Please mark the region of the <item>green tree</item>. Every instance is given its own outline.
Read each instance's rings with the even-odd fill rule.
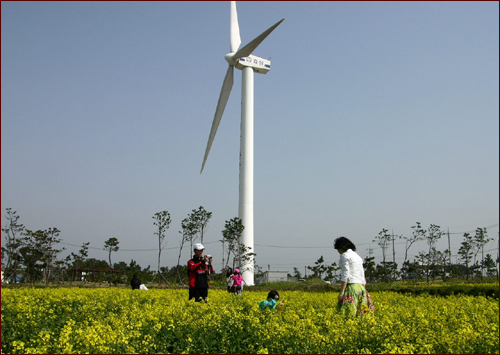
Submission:
[[[363,267],[365,271],[365,277],[368,283],[369,282],[373,282],[375,278],[376,270],[376,265],[375,260],[374,262],[375,257],[365,257],[363,264]]]
[[[446,267],[449,253],[448,249],[443,252],[437,250],[433,247],[427,259],[430,261],[430,272],[429,276],[433,279],[437,276],[441,276],[442,280],[446,282]]]
[[[64,259],[64,263],[66,266],[66,279],[70,280],[70,282],[77,280],[77,275],[79,275],[81,271],[76,269],[82,269],[85,261],[88,256],[89,242],[83,243],[80,249],[78,255],[72,252]]]
[[[321,257],[316,261],[314,266],[307,266],[307,269],[311,270],[313,273],[313,275],[311,276],[315,277],[322,278],[323,272],[324,274],[327,268],[324,264],[324,260],[323,256],[319,256]]]
[[[489,241],[493,240],[492,238],[488,238],[487,236],[487,232],[486,228],[477,228],[474,236],[473,243],[475,251],[474,254],[474,265],[476,262],[476,258],[478,253],[481,252],[481,260],[484,260],[484,247]],[[484,272],[484,267],[482,263],[480,264],[481,272],[481,279],[483,278]]]
[[[158,283],[161,283],[160,275],[161,277],[160,268],[161,252],[164,247],[163,242],[164,242],[166,230],[169,228],[171,221],[170,213],[167,211],[162,211],[154,214],[153,218],[154,220],[154,224],[159,229],[154,234],[158,236],[159,249],[158,254],[158,262],[157,269]]]
[[[302,278],[302,276],[300,272],[297,267],[294,267],[293,270],[294,270],[293,277],[296,277],[297,279],[298,280]]]
[[[29,282],[33,284],[42,277],[42,271],[41,264],[39,263],[43,255],[41,251],[37,247],[37,241],[35,236],[35,232],[29,230],[25,230],[23,236],[20,240],[21,243],[19,249],[19,253],[21,257],[21,264],[24,265],[24,284]]]
[[[335,279],[336,279],[337,273],[341,268],[335,263],[337,262],[333,262],[331,265],[327,266],[326,267],[326,278],[332,281]]]
[[[102,281],[103,279],[102,273],[109,269],[109,265],[106,261],[93,258],[88,258],[82,261],[82,265],[81,269],[83,269],[86,275],[82,275],[86,281],[97,282]]]
[[[114,237],[110,237],[104,244],[104,250],[108,251],[109,263],[110,268],[113,269],[113,266],[111,260],[111,253],[114,252],[118,251],[119,249],[118,245],[119,243],[118,239]]]
[[[418,261],[410,262],[408,259],[403,265],[401,269],[401,271],[405,276],[408,279],[420,279],[422,276],[422,266]]]
[[[240,269],[241,265],[254,264],[255,253],[251,252],[251,247],[247,246],[240,242],[241,236],[244,229],[241,219],[237,217],[225,222],[225,229],[222,231],[224,243],[227,247],[227,258],[225,267],[222,269],[226,269],[230,262],[231,255],[233,256],[232,263],[232,269],[235,269],[237,264]],[[242,273],[247,270],[241,270]]]
[[[459,260],[463,261],[465,265],[466,276],[466,280],[468,280],[470,271],[470,264],[472,260],[473,256],[474,244],[474,240],[472,236],[468,233],[466,233],[462,236],[464,237],[464,241],[462,242],[458,252],[459,258]]]
[[[34,283],[41,277],[42,281],[48,284],[51,278],[51,274],[58,254],[66,248],[56,249],[56,245],[62,241],[58,238],[60,231],[56,228],[50,228],[44,231],[40,230],[35,232],[28,230],[25,231],[25,236],[22,240],[22,246],[20,249],[24,266],[25,266],[27,279]]]
[[[397,268],[397,264],[393,262],[383,262],[382,260],[382,262],[376,265],[376,272],[377,278],[381,281],[385,282],[389,282],[393,280],[398,274]]]
[[[72,253],[74,252],[71,253],[72,265],[74,268],[82,268],[84,263],[88,256],[89,242],[85,242],[87,243],[83,243],[81,248],[80,249],[78,254]]]
[[[20,224],[18,221],[20,217],[18,216],[16,211],[14,211],[10,208],[6,208],[6,213],[5,217],[7,221],[7,225],[2,230],[6,237],[6,243],[3,244],[1,248],[2,252],[2,269],[4,272],[4,278],[8,280],[12,279],[17,280],[22,255],[21,257],[19,250],[22,244],[21,239],[25,229],[24,225]],[[5,258],[7,262],[4,262]]]
[[[121,283],[129,283],[129,277],[128,279],[129,273],[129,267],[126,262],[122,261],[119,262],[114,264],[113,270],[121,272],[117,278]]]
[[[486,270],[486,275],[492,280],[495,276],[499,276],[497,274],[497,270],[495,262],[490,254],[487,254],[485,258],[482,260],[481,267]]]
[[[133,274],[137,273],[139,278],[140,278],[144,275],[140,274],[142,273],[142,269],[141,267],[135,260],[131,259],[131,260],[128,267],[129,274],[130,272],[128,281],[129,283],[131,279],[133,275]]]

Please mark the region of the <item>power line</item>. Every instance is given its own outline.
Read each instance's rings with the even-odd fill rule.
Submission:
[[[275,245],[259,244],[255,243],[254,246],[274,248],[291,249],[332,249],[334,245],[330,246],[295,246]],[[156,247],[155,249],[120,249],[116,252],[146,252],[159,251]],[[356,245],[360,246],[365,245],[375,245],[371,248],[372,250],[379,249],[383,249],[374,242],[370,242],[368,243],[357,243]],[[461,232],[449,233],[451,235],[462,235],[466,233],[471,233],[476,231]],[[80,247],[83,245],[77,245],[69,243],[60,242],[60,244],[72,246],[76,247]],[[499,223],[497,223],[483,228],[487,229],[492,228],[499,226]],[[87,246],[89,249],[98,250],[105,250],[104,248]],[[162,250],[172,250],[180,248],[177,245],[176,247],[162,248]],[[220,240],[216,241],[203,242],[205,244],[211,244],[220,242]],[[397,242],[393,244],[400,245],[407,244],[405,242]]]
[[[333,246],[327,246],[329,247],[321,246],[316,247],[310,246],[286,246],[274,245],[270,245],[258,244],[254,243],[255,246],[267,247],[278,248],[283,248],[302,249],[306,248],[311,249],[322,249],[333,248]]]
[[[473,231],[462,232],[448,233],[451,235],[456,235],[460,234],[462,235],[466,233],[473,233],[477,230],[471,230]],[[499,223],[494,224],[483,228],[486,229],[493,228],[499,226]]]
[[[158,251],[158,247],[154,249],[119,249],[115,252],[125,251],[129,252],[154,251]],[[82,245],[77,245],[69,243],[61,242],[60,243],[60,244],[73,246],[76,247],[82,247]],[[88,249],[101,250],[105,250],[104,248],[94,247],[88,246]],[[171,247],[167,248],[165,247],[161,249],[164,250],[170,250],[177,249],[180,247]],[[206,242],[203,244],[210,244],[218,242],[219,241],[214,241],[210,242]]]

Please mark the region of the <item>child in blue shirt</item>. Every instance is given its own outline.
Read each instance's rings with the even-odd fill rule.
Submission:
[[[268,295],[267,299],[260,302],[258,307],[262,310],[269,309],[274,310],[272,309],[276,309],[280,310],[280,308],[284,305],[284,301],[281,302],[278,307],[279,294],[276,290],[271,290],[268,294]]]

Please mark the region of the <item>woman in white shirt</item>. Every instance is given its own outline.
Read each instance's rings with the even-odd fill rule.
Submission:
[[[338,297],[338,308],[341,313],[347,316],[363,316],[366,312],[374,310],[374,306],[369,294],[365,287],[366,283],[363,266],[363,259],[355,252],[356,248],[354,244],[346,237],[338,237],[334,243],[334,248],[339,252],[340,256],[339,266],[341,267],[341,290]]]

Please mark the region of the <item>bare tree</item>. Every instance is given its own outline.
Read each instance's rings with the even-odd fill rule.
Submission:
[[[160,269],[161,252],[164,247],[163,243],[165,238],[165,232],[169,227],[171,220],[170,213],[167,211],[162,211],[154,214],[153,218],[154,220],[154,224],[159,229],[154,234],[158,236],[159,249],[158,254],[158,265],[157,269],[158,281],[159,285],[161,283],[160,274],[161,276]]]
[[[208,212],[201,206],[196,210],[192,210],[192,213],[188,216],[195,225],[196,232],[197,232],[202,245],[204,242],[204,235],[208,227],[209,220],[211,219],[212,213],[213,212]]]
[[[432,268],[433,270],[437,261],[435,257],[434,258],[435,252],[435,246],[437,242],[441,237],[444,233],[440,229],[440,225],[430,224],[427,232],[428,232],[425,238],[429,247],[429,251],[426,255],[426,272],[427,282],[429,282],[430,272]]]
[[[50,228],[38,234],[38,249],[43,253],[42,260],[45,264],[44,273],[44,279],[46,284],[48,284],[51,277],[51,273],[53,264],[56,260],[57,255],[66,248],[58,249],[54,249],[55,245],[61,242],[61,239],[58,239],[60,232],[57,228]]]
[[[391,240],[391,235],[387,233],[389,231],[386,229],[382,229],[372,242],[375,242],[381,247],[383,256],[383,264],[385,264],[386,260],[386,253],[389,243]]]
[[[407,260],[408,255],[408,251],[410,248],[415,242],[425,240],[425,236],[427,231],[422,228],[420,222],[416,222],[416,225],[411,227],[413,229],[412,236],[410,237],[405,237],[401,236],[399,237],[406,240],[405,255],[405,257],[402,270],[404,274],[404,275],[406,279],[408,267]]]
[[[191,250],[192,250],[193,239],[197,232],[197,228],[196,224],[193,220],[188,217],[181,221],[182,231],[178,231],[181,235],[181,239],[178,258],[177,271],[178,276],[179,280],[179,284],[183,284],[183,279],[180,273],[180,261],[183,247],[185,243],[190,242]]]
[[[90,242],[85,242],[87,243],[83,243],[81,249],[79,250],[79,254],[74,254],[76,253],[71,252],[71,254],[67,256],[66,261],[69,270],[73,269],[82,268],[84,263],[88,257],[88,251]],[[76,270],[73,270],[73,276],[75,276],[76,276]],[[71,277],[73,278],[70,278],[70,284],[71,284],[74,278],[75,277]]]

